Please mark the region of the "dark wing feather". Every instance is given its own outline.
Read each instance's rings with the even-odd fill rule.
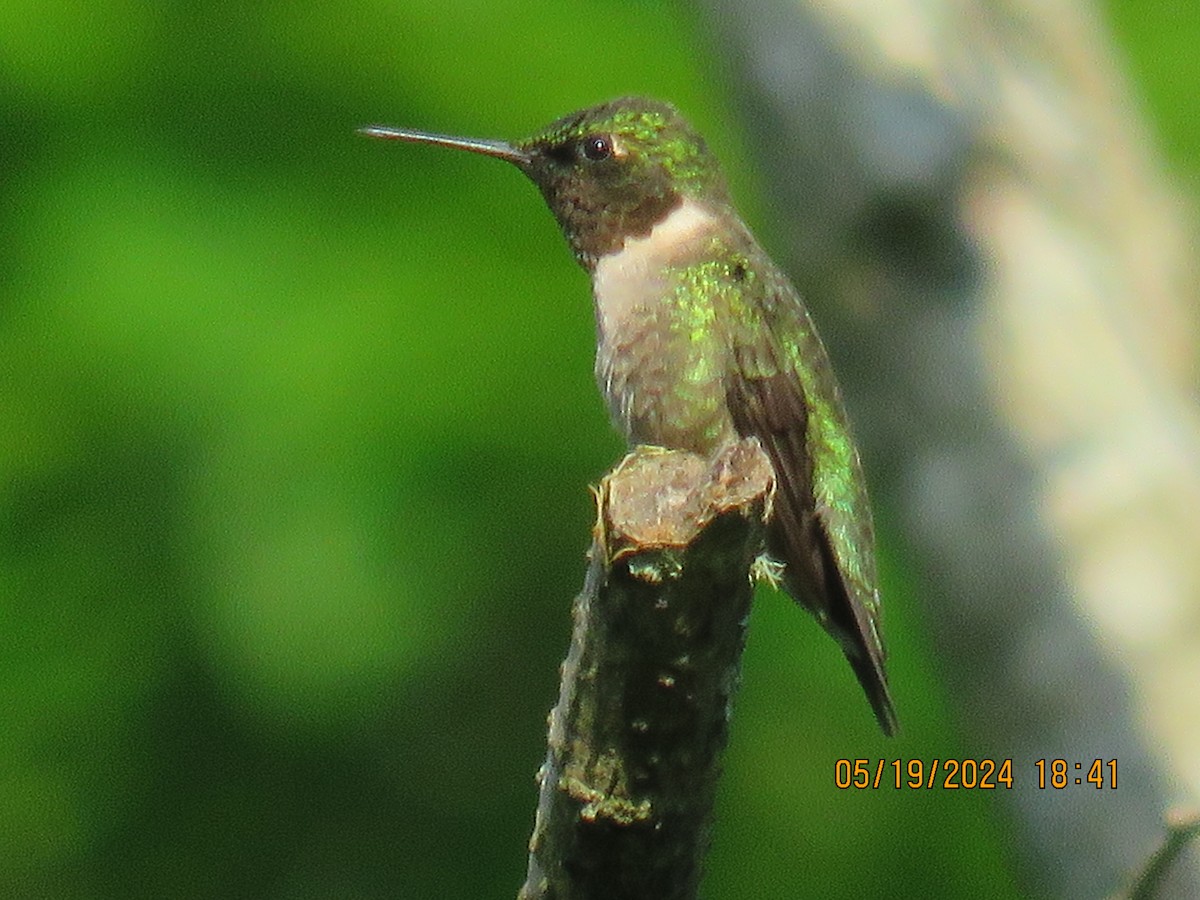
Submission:
[[[784,584],[793,598],[810,610],[840,644],[886,735],[895,734],[898,724],[884,669],[885,653],[877,630],[873,556],[868,562],[866,577],[860,570],[855,577],[846,571],[843,547],[837,546],[832,530],[842,523],[829,520],[847,512],[818,506],[814,484],[814,453],[810,451],[809,409],[800,375],[773,337],[774,331],[766,322],[756,340],[736,345],[727,382],[727,398],[735,427],[742,437],[756,435],[773,466],[777,483],[772,520],[769,527],[769,551],[785,564]],[[795,307],[806,343],[806,362],[828,388],[826,413],[836,415],[844,428],[844,415],[822,346],[797,298]],[[864,544],[858,551],[873,554],[870,521],[852,524],[862,533]],[[869,516],[864,497],[855,513]],[[854,471],[846,477],[861,479],[853,452]],[[852,489],[861,492],[860,483]]]

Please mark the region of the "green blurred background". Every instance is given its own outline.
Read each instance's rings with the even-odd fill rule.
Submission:
[[[106,2],[63,8],[9,0],[0,13],[0,897],[511,897],[523,878],[546,727],[594,510],[587,490],[622,453],[592,382],[593,326],[586,284],[535,191],[511,168],[476,157],[362,141],[352,129],[375,121],[483,136],[519,136],[572,109],[627,92],[647,93],[677,102],[727,161],[745,213],[761,226],[755,173],[735,163],[745,149],[705,34],[687,6],[654,2],[354,2],[337,5]],[[833,643],[785,600],[764,592],[755,611],[704,894],[710,898],[1019,896],[999,806],[984,792],[837,792],[832,779],[837,757],[965,756],[902,570],[883,538],[887,620],[904,735],[886,743]],[[1198,7],[1111,2],[1105,8],[1167,154],[1191,189],[1200,175]]]

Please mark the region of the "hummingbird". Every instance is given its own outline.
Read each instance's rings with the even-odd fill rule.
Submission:
[[[648,445],[711,456],[732,441],[757,437],[773,468],[775,488],[765,548],[790,596],[809,611],[840,645],[886,735],[897,732],[897,719],[886,676],[872,520],[861,463],[828,355],[796,288],[758,243],[734,207],[719,163],[703,139],[672,105],[646,98],[625,97],[571,113],[519,142],[465,138],[385,126],[359,128],[366,136],[458,149],[511,162],[537,185],[579,264],[591,277],[597,329],[596,378],[614,421],[630,445]]]

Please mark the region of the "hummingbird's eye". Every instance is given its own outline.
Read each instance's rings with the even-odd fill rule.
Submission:
[[[595,162],[604,160],[612,155],[612,146],[610,138],[604,135],[593,135],[585,138],[582,143],[583,154],[589,160]]]

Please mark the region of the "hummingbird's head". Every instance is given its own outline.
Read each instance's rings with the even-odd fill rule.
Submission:
[[[727,191],[721,169],[702,138],[669,103],[629,96],[573,113],[549,125],[538,134],[515,144],[502,141],[463,138],[386,126],[369,126],[358,130],[367,136],[448,147],[500,158],[515,164],[538,186],[581,264],[590,271],[600,257],[620,249],[627,238],[645,236],[687,197],[711,204],[728,203]]]
[[[590,269],[598,258],[619,249],[627,238],[644,236],[688,196],[712,203],[727,202],[727,190],[720,166],[702,138],[670,104],[644,98],[626,97],[579,111],[555,122],[515,147],[524,155],[513,161],[537,184],[581,264]]]

